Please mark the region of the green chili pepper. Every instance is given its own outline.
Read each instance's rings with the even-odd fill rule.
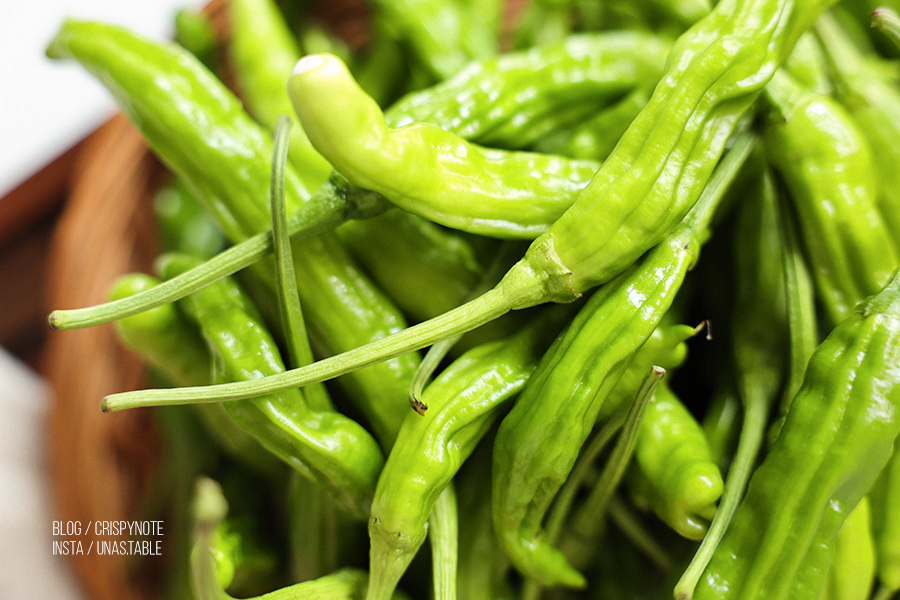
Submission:
[[[199,330],[173,303],[116,322],[116,333],[128,346],[140,354],[141,358],[174,385],[206,385],[213,382],[213,369],[212,358]],[[237,461],[273,479],[282,476],[282,471],[256,439],[234,423],[222,405],[211,404],[193,407],[206,430],[220,448]],[[110,292],[111,298],[122,298],[138,293],[160,283],[157,278],[139,273],[133,273],[121,277],[114,282]]]
[[[344,63],[332,55],[307,55],[296,66],[288,81],[288,89],[296,111],[314,146],[343,175],[356,185],[382,194],[396,206],[450,227],[493,237],[530,239],[541,233],[569,207],[576,194],[584,187],[599,167],[599,163],[533,153],[501,151],[473,145],[456,135],[426,123],[411,124],[400,128],[388,128],[380,107],[358,86]]]
[[[427,535],[427,521],[438,496],[499,415],[498,408],[521,390],[542,353],[560,326],[559,318],[569,311],[555,311],[532,321],[513,337],[473,348],[455,361],[424,391],[422,401],[429,406],[423,416],[413,412],[408,414],[380,477],[372,507],[369,528],[371,543],[369,600],[388,598]]]
[[[639,87],[612,106],[603,109],[588,120],[558,134],[548,136],[540,141],[535,147],[537,151],[553,153],[580,159],[606,160],[630,124],[647,104],[653,89],[648,87]]]
[[[657,327],[636,353],[634,357],[604,401],[598,414],[598,421],[606,421],[628,400],[632,397],[652,367],[657,366],[667,370],[674,369],[683,364],[687,357],[687,347],[685,341],[699,333],[703,326],[696,327],[680,324],[670,325],[664,323]]]
[[[421,91],[410,93],[392,105],[385,113],[386,123],[393,128],[421,122],[432,124],[475,143],[487,146],[518,149],[527,148],[554,132],[578,125],[602,108],[635,88],[655,85],[661,76],[670,43],[659,36],[643,31],[607,31],[574,35],[553,46],[506,53],[484,61],[472,62],[452,78]]]
[[[887,65],[879,59],[877,55],[864,53],[851,40],[832,15],[825,14],[816,24],[831,67],[830,74],[836,79],[835,90],[837,98],[848,111],[864,136],[872,151],[872,159],[877,173],[878,189],[877,201],[881,216],[889,229],[896,248],[900,253],[900,192],[897,188],[898,179],[896,165],[900,157],[898,146],[900,139],[900,95],[893,79],[887,72]]]
[[[436,316],[461,304],[470,297],[470,293],[482,279],[486,269],[484,254],[495,246],[487,240],[448,230],[422,218],[402,211],[391,211],[371,219],[349,221],[336,230],[336,236],[399,308],[415,322]]]
[[[493,501],[495,528],[502,545],[518,568],[544,585],[583,586],[585,580],[562,556],[539,535],[544,515],[559,488],[571,470],[580,449],[595,423],[601,406],[640,348],[658,326],[677,292],[688,269],[698,258],[700,244],[712,214],[729,182],[748,153],[750,144],[745,144],[731,154],[701,203],[667,241],[659,245],[644,259],[594,294],[560,338],[547,353],[515,405],[502,423],[495,441]],[[559,397],[560,390],[569,390],[562,402]]]
[[[900,273],[896,273],[884,289],[864,302],[832,331],[811,357],[803,385],[791,404],[782,432],[751,479],[748,489],[725,536],[696,588],[695,598],[817,598],[832,554],[834,538],[847,516],[865,495],[886,463],[900,429],[900,378],[895,367],[900,361]]]
[[[787,321],[778,216],[773,179],[762,164],[761,169],[737,214],[732,271],[736,272],[735,291],[730,329],[734,389],[743,409],[740,434],[724,486],[722,497],[709,529],[695,555],[675,587],[676,598],[689,597],[709,560],[726,531],[746,486],[764,439],[766,425],[771,411],[779,399],[786,371]]]
[[[269,450],[313,481],[320,484],[333,495],[339,506],[356,516],[366,516],[377,476],[382,466],[383,457],[377,444],[368,432],[352,420],[338,413],[312,410],[297,389],[290,393],[266,396],[245,402],[224,405],[232,419],[252,434]],[[232,280],[224,279],[184,299],[191,317],[198,323],[216,358],[216,365],[222,376],[232,381],[256,378],[284,370],[283,363],[276,345],[247,298]],[[161,271],[166,275],[187,270],[195,261],[185,256],[170,255],[161,260]]]
[[[212,359],[199,331],[181,312],[174,304],[168,304],[118,321],[115,326],[117,334],[128,346],[141,354],[144,360],[162,373],[168,380],[177,385],[205,385],[212,381]],[[118,278],[113,284],[109,294],[112,299],[128,297],[158,284],[157,278],[141,273],[133,273]]]
[[[765,148],[773,166],[781,175],[790,193],[800,233],[817,287],[818,294],[832,322],[836,323],[852,311],[857,302],[880,289],[899,262],[890,234],[876,207],[876,178],[867,144],[847,113],[835,102],[821,95],[803,90],[780,72],[766,90],[775,105],[780,121],[767,131]]]
[[[233,243],[272,228],[268,204],[272,149],[271,135],[251,120],[233,94],[190,55],[177,47],[154,43],[118,27],[94,23],[67,21],[47,52],[51,55],[75,57],[105,82],[162,159],[205,201]],[[406,324],[399,310],[358,270],[334,238],[323,235],[294,246],[295,266],[310,335],[326,353],[337,353],[402,329]],[[419,362],[416,354],[408,354],[394,362],[360,372],[342,380],[384,444],[388,448],[402,420],[407,388]],[[288,165],[284,179],[286,213],[291,214],[310,206],[309,197],[295,170]],[[253,271],[274,295],[275,286],[274,271],[263,263]]]
[[[650,503],[659,517],[682,536],[696,540],[702,539],[715,513],[717,501],[721,495],[723,486],[722,476],[712,457],[701,427],[667,385],[663,384],[657,387],[654,400],[648,407],[641,424],[635,452],[635,465],[647,483]]]
[[[244,243],[228,251],[204,268],[203,274],[196,272],[153,290],[153,298],[131,299],[129,303],[55,312],[50,317],[51,326],[58,330],[93,325],[138,312],[143,307],[174,300],[212,280],[253,264],[271,250],[270,235],[259,234]],[[219,126],[216,110],[201,111],[209,99],[202,94],[192,96],[192,91],[207,85],[219,86],[212,92],[236,102],[220,84],[205,74],[205,79],[197,76],[196,71],[204,75],[200,66],[175,52],[175,58],[182,62],[177,70],[180,77],[171,84],[173,88],[182,92],[181,96],[153,96],[158,105],[154,112],[145,115],[134,100],[123,104],[137,123],[153,120],[155,114],[169,110],[185,112],[179,119],[172,117],[171,122],[184,125],[183,135],[192,135],[192,142],[229,138],[244,140],[251,149],[256,144],[251,137],[237,135],[240,128]],[[295,202],[291,200],[294,190],[287,181],[288,211],[291,215],[289,229],[295,240],[315,236],[349,218],[364,218],[379,214],[389,208],[386,200],[377,194],[351,186],[341,177],[336,175],[308,202]],[[48,53],[61,55],[67,51],[67,38],[93,38],[102,31],[112,47],[106,49],[110,54],[91,58],[81,51],[72,52],[97,71],[109,64],[115,65],[117,78],[124,81],[139,62],[117,63],[119,46],[133,45],[159,61],[172,59],[167,50],[116,28],[94,24],[78,24],[70,22]],[[496,93],[512,93],[518,87],[524,92],[535,89],[528,85],[529,61],[520,59],[498,70],[510,80],[496,76],[494,68],[484,67],[482,79],[471,75],[466,80],[477,88]],[[437,100],[428,100],[426,95],[413,97],[402,105],[416,111],[417,118],[426,117],[430,109],[436,117],[428,122],[441,121],[440,115],[459,107],[458,91],[451,87],[449,92],[435,92]],[[513,104],[481,117],[483,123],[504,124],[512,135],[521,130],[509,124],[517,106]],[[174,134],[170,129],[157,134],[145,128],[144,133],[159,152],[174,141],[164,136]],[[554,109],[541,99],[551,95],[552,88],[544,86],[532,103],[532,110],[553,113]],[[563,61],[556,52],[564,78],[577,82],[581,64]],[[145,79],[138,79],[128,89],[140,98],[157,88],[141,86],[148,83],[144,72]],[[247,126],[246,117],[232,110],[232,114],[243,127]],[[627,54],[625,65],[612,69],[614,73],[629,73]],[[253,153],[254,172],[261,170],[257,153]],[[246,173],[246,167],[236,163],[233,168],[236,173]],[[240,189],[230,185],[225,191],[235,193]],[[259,215],[258,227],[263,227],[263,215]],[[233,220],[230,214],[220,215],[227,221]],[[159,77],[172,77],[171,73],[160,73]],[[258,131],[253,135],[265,138],[265,134]],[[402,111],[390,112],[402,118]],[[259,188],[254,194],[259,197],[263,192]],[[213,173],[204,170],[206,176],[212,177]],[[560,69],[550,71],[558,76]],[[189,174],[198,175],[191,167]],[[612,75],[613,81],[622,75]],[[186,81],[191,84],[178,87]]]
[[[493,533],[490,494],[491,450],[494,432],[486,435],[463,465],[454,481],[457,488],[460,519],[459,532],[458,596],[460,600],[512,600],[516,597],[508,580],[509,562],[499,545]]]
[[[178,11],[174,19],[175,33],[175,41],[193,54],[213,72],[220,66],[220,58],[215,30],[208,15],[193,8],[186,7]]]
[[[283,115],[293,115],[293,110],[284,86],[293,66],[301,56],[301,52],[293,35],[274,1],[270,0],[234,0],[228,3],[231,19],[230,53],[234,67],[236,82],[248,111],[269,130],[274,130],[277,119]],[[291,131],[289,156],[307,189],[316,189],[330,178],[331,165],[315,151],[302,129],[298,126]]]
[[[180,179],[175,178],[156,193],[153,204],[154,214],[164,250],[182,252],[203,258],[210,258],[222,250],[225,244],[225,238],[220,226],[204,207],[201,202]]]
[[[726,0],[680,38],[673,49],[666,73],[648,104],[623,137],[615,151],[568,211],[544,234],[534,241],[523,259],[513,267],[493,290],[454,310],[392,336],[289,373],[256,382],[172,391],[142,391],[135,394],[107,396],[103,404],[108,411],[139,405],[236,399],[288,387],[295,387],[336,376],[468,331],[511,311],[548,302],[571,302],[586,290],[612,278],[667,235],[696,202],[731,133],[802,32],[831,0],[796,3],[788,0]]]
[[[579,569],[583,569],[590,564],[591,560],[597,553],[598,543],[606,526],[606,518],[609,505],[626,471],[634,452],[644,414],[653,397],[655,388],[666,375],[666,370],[653,366],[646,375],[641,385],[634,395],[633,401],[627,408],[616,442],[611,451],[607,461],[585,499],[569,518],[569,526],[559,542],[560,549],[573,566]],[[551,541],[557,536],[553,535]]]

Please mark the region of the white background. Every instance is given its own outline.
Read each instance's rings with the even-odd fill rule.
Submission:
[[[105,21],[125,26],[146,35],[159,39],[172,37],[174,13],[183,6],[198,7],[202,5],[194,0],[20,0],[2,0],[3,17],[0,21],[0,198],[106,120],[115,110],[112,100],[104,88],[75,63],[51,61],[45,57],[44,51],[65,17]]]
[[[172,38],[174,16],[179,8],[201,6],[190,0],[13,0],[2,0],[3,17],[0,21],[0,199],[115,113],[115,107],[107,91],[75,63],[49,61],[43,52],[65,17],[106,21],[128,27],[156,39]],[[37,376],[0,347],[0,595],[4,598],[63,600],[82,600],[81,591],[61,558],[52,556],[52,521],[47,485],[44,433],[46,411],[51,400],[48,389]]]

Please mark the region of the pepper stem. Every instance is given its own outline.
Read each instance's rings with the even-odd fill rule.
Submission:
[[[320,382],[414,351],[444,339],[467,332],[508,312],[512,303],[502,288],[498,287],[472,301],[442,315],[371,343],[308,365],[259,379],[208,386],[145,390],[113,394],[104,398],[102,406],[104,411],[115,411],[134,407],[188,404],[245,399]]]
[[[121,299],[83,308],[52,311],[48,319],[50,327],[57,331],[71,330],[104,324],[143,312],[180,299],[222,278],[254,264],[274,250],[272,231],[267,231],[256,235],[224,251],[213,258],[182,274],[144,291]],[[311,238],[331,230],[344,221],[348,208],[348,199],[343,195],[334,193],[333,184],[326,184],[311,200],[303,204],[302,208],[287,219],[287,230],[293,241]]]

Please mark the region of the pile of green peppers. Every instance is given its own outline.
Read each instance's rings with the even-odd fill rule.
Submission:
[[[74,59],[105,84],[171,174],[153,201],[163,251],[154,273],[132,273],[117,281],[104,305],[58,310],[49,319],[57,331],[114,322],[121,341],[141,356],[158,386],[102,398],[104,411],[151,406],[167,434],[170,476],[162,479],[175,537],[160,598],[551,600],[608,598],[886,600],[900,593],[900,81],[896,33],[868,26],[875,5],[863,0],[482,1],[370,0],[365,39],[349,45],[304,2],[228,0],[229,35],[218,33],[204,14],[185,10],[175,19],[176,42],[161,43],[109,24],[67,20],[46,51],[52,59]]]

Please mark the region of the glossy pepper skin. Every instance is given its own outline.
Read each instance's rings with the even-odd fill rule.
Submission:
[[[452,77],[426,89],[408,94],[385,110],[386,124],[395,128],[419,122],[430,123],[479,145],[515,149],[527,148],[555,131],[577,125],[620,96],[635,88],[655,85],[661,75],[670,43],[658,36],[648,32],[624,30],[573,35],[551,46],[506,53],[484,61],[473,61]]]
[[[766,152],[773,166],[781,175],[790,193],[801,237],[820,298],[832,322],[836,323],[850,313],[859,301],[880,289],[900,262],[889,232],[877,208],[877,180],[868,144],[847,112],[833,100],[812,92],[806,92],[780,73],[766,91],[783,120],[772,126],[766,134]]]
[[[359,86],[344,63],[333,54],[308,55],[298,62],[288,81],[288,90],[298,116],[314,146],[344,176],[357,186],[379,192],[398,207],[449,227],[492,237],[512,239],[532,239],[541,233],[568,208],[576,195],[588,182],[599,167],[599,162],[526,152],[512,152],[474,145],[454,134],[427,123],[414,123],[398,128],[387,127],[381,108]]]
[[[134,316],[119,320],[115,325],[117,335],[126,345],[139,354],[144,361],[174,385],[206,385],[213,382],[213,359],[200,331],[176,304],[167,304]],[[194,405],[194,411],[211,437],[229,456],[260,473],[273,478],[281,476],[282,470],[274,457],[261,446],[258,440],[234,423],[221,404]],[[130,296],[158,284],[160,279],[140,272],[122,276],[113,283],[109,293],[112,299]]]
[[[233,243],[272,228],[268,205],[272,150],[271,135],[249,117],[236,97],[189,53],[173,45],[158,44],[116,26],[67,20],[48,49],[49,56],[75,58],[105,83],[161,159],[204,201]],[[407,323],[398,309],[363,275],[332,236],[320,236],[295,244],[294,255],[300,293],[311,336],[324,353],[337,353],[403,329]],[[407,388],[419,361],[413,352],[387,364],[360,371],[343,380],[385,447],[389,447],[401,423]],[[285,174],[285,199],[288,215],[304,209],[310,196],[297,175],[297,170],[289,166]],[[267,288],[274,294],[274,272],[264,263],[253,270]]]
[[[753,476],[730,527],[700,581],[693,598],[816,598],[822,587],[824,574],[831,558],[834,538],[846,518],[867,492],[888,460],[900,428],[900,375],[895,366],[900,363],[900,273],[895,274],[882,291],[866,300],[832,331],[811,357],[802,387],[793,400],[780,435]]]
[[[367,515],[377,476],[383,465],[383,456],[377,442],[363,427],[340,413],[311,410],[298,389],[287,393],[265,396],[244,402],[224,404],[225,409],[233,420],[253,435],[268,449],[295,469],[330,492],[338,505],[352,515],[359,517]],[[231,381],[252,379],[283,371],[284,367],[278,348],[248,299],[232,279],[223,279],[183,300],[186,311],[199,326],[214,355],[218,376]],[[163,276],[170,276],[190,268],[196,261],[186,256],[170,255],[160,261]]]
[[[656,387],[654,399],[648,406],[641,422],[635,449],[635,465],[645,480],[650,503],[657,515],[675,531],[686,538],[696,540],[702,539],[715,513],[716,503],[722,493],[723,481],[718,467],[713,460],[702,428],[665,382]]]
[[[107,411],[133,406],[244,398],[256,394],[321,381],[394,357],[471,330],[508,312],[550,302],[572,302],[587,290],[611,279],[664,239],[696,203],[734,128],[790,51],[797,38],[832,0],[797,2],[790,0],[726,0],[679,38],[671,52],[666,71],[646,108],[639,114],[608,159],[573,204],[528,250],[492,290],[452,311],[365,346],[261,382],[169,391],[145,391],[138,394],[115,394],[103,399]]]
[[[544,350],[562,326],[562,318],[569,312],[555,307],[552,313],[534,319],[518,333],[508,338],[478,346],[466,352],[446,369],[425,389],[422,399],[429,407],[424,415],[409,412],[379,479],[369,521],[370,547],[370,586],[367,600],[387,599],[426,537],[428,519],[437,498],[499,416],[499,409],[522,389]]]
[[[696,262],[707,228],[726,187],[753,145],[753,136],[741,139],[717,174],[715,180],[689,217],[661,244],[613,281],[597,290],[546,353],[510,413],[502,420],[494,445],[492,506],[496,535],[515,566],[542,585],[585,586],[585,579],[541,534],[543,516],[572,469],[581,448],[597,420],[597,416],[610,393],[643,346],[663,320],[690,267]],[[562,399],[559,390],[569,390]]]
[[[891,233],[896,249],[900,253],[900,183],[896,166],[900,160],[900,95],[892,79],[886,76],[887,64],[876,55],[864,53],[853,43],[832,16],[826,14],[817,23],[817,30],[822,38],[832,69],[830,73],[835,80],[835,96],[852,117],[870,147],[879,185],[877,201],[880,213]]]
[[[565,284],[576,293],[609,280],[648,249],[661,241],[695,204],[734,127],[760,93],[778,65],[783,62],[798,38],[830,0],[803,2],[762,0],[725,0],[678,38],[667,60],[666,69],[646,108],[640,113],[590,184],[579,194],[575,204],[532,246],[521,267],[535,268],[550,246],[567,275]]]

